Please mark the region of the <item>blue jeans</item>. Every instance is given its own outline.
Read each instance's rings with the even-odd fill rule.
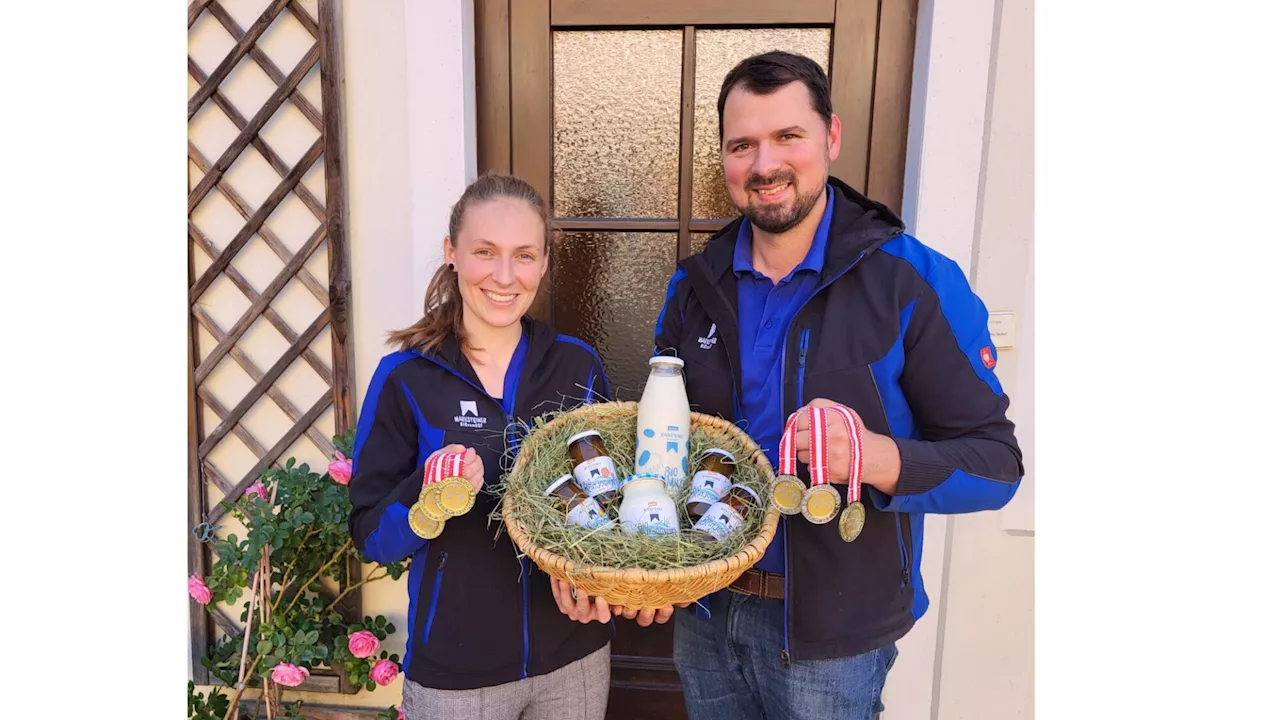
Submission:
[[[676,610],[673,659],[680,677],[690,720],[873,720],[883,709],[880,696],[888,673],[898,653],[894,644],[852,657],[791,662],[784,670],[781,659],[785,618],[784,601],[752,597],[724,590],[712,597],[710,621],[697,618],[691,611]]]

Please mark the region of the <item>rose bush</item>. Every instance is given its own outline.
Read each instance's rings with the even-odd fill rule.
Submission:
[[[219,717],[229,720],[251,712],[239,704],[246,687],[261,688],[265,677],[274,685],[292,688],[302,687],[316,668],[342,672],[353,686],[371,691],[394,680],[399,675],[399,657],[381,647],[395,627],[381,616],[351,622],[344,618],[344,600],[358,588],[384,578],[398,579],[407,570],[407,563],[374,564],[353,546],[346,523],[351,509],[347,488],[351,475],[351,434],[335,437],[335,459],[323,476],[290,458],[282,468],[269,469],[234,502],[223,501],[229,514],[245,525],[245,537],[207,533],[214,560],[206,577],[189,576],[187,593],[204,611],[214,612],[220,603],[241,606],[240,621],[251,625],[246,653],[243,658],[246,680],[240,685],[242,650],[246,648],[243,632],[214,642],[201,664],[230,688],[237,688],[229,702],[220,689],[212,689],[207,699],[189,690],[189,719]],[[249,585],[254,582],[265,552],[270,572],[269,591],[256,599],[251,623]],[[297,704],[279,707],[278,718],[302,717]],[[398,717],[398,709],[392,706],[378,716],[391,720]]]

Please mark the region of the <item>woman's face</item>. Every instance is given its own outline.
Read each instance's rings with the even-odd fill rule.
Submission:
[[[534,301],[540,283],[548,268],[545,227],[540,216],[526,201],[512,198],[500,198],[473,205],[464,212],[458,238],[445,238],[444,247],[445,261],[453,264],[458,276],[461,297],[469,320],[494,328],[504,328],[519,322]]]

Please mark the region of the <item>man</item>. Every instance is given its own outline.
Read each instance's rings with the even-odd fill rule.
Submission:
[[[741,421],[776,467],[785,420],[801,406],[840,404],[852,409],[863,426],[863,531],[852,543],[841,540],[837,522],[813,524],[800,515],[785,517],[763,559],[731,587],[675,613],[674,655],[692,720],[756,718],[872,718],[880,709],[880,693],[900,640],[927,609],[920,568],[924,513],[957,513],[999,509],[1013,496],[1024,470],[1007,410],[1009,401],[993,371],[996,355],[986,325],[987,313],[956,264],[908,235],[896,214],[827,174],[841,147],[841,123],[832,111],[828,80],[819,65],[795,54],[772,52],[745,59],[724,78],[718,104],[723,170],[729,196],[743,216],[716,235],[703,252],[679,262],[655,328],[655,351],[683,358],[688,395],[695,410]],[[849,437],[834,412],[828,424],[831,481],[848,484]],[[798,440],[801,479],[808,482],[808,413],[800,413]],[[719,343],[703,342],[718,327]]]

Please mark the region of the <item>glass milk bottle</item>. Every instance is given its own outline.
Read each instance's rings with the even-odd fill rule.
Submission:
[[[683,489],[688,471],[688,451],[690,427],[690,409],[682,373],[683,361],[672,356],[654,356],[649,361],[651,371],[638,407],[635,473],[639,475],[656,475],[665,481],[668,494],[674,497]]]

